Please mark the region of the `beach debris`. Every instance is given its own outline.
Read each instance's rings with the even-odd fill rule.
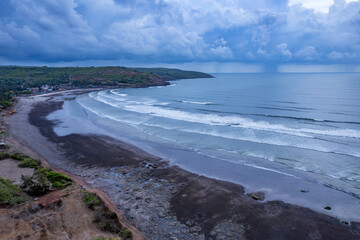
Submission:
[[[246,195],[257,201],[263,201],[265,198],[265,193],[263,192],[258,192],[254,193],[249,193]]]
[[[5,149],[6,146],[4,142],[0,142],[0,149]]]
[[[259,197],[253,194],[249,195],[255,200],[259,200]]]
[[[11,115],[12,115],[16,113],[16,110],[13,110],[8,113]]]
[[[331,207],[329,206],[325,206],[324,209],[327,210],[331,210]]]
[[[300,190],[300,192],[304,193],[308,193],[310,191],[308,190]]]

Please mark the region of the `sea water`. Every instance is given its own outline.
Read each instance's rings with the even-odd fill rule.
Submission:
[[[150,152],[192,171],[221,179],[239,183],[255,190],[262,186],[262,190],[275,193],[274,198],[291,199],[287,192],[291,192],[295,187],[293,199],[299,199],[302,195],[294,194],[302,188],[320,185],[324,188],[313,187],[318,192],[324,191],[321,198],[332,197],[337,192],[347,194],[354,200],[355,206],[360,207],[358,201],[360,197],[360,74],[322,74],[214,74],[215,78],[172,81],[169,86],[129,89],[118,89],[98,91],[78,96],[74,101],[65,102],[63,112],[50,114],[49,119],[62,119],[56,131],[60,136],[74,132],[83,133],[104,133],[135,144]],[[288,185],[281,191],[276,191],[276,185]],[[332,193],[326,192],[326,188],[332,189]],[[310,185],[304,186],[307,181]]]

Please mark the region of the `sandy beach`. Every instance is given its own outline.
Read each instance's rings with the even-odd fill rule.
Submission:
[[[47,120],[46,116],[52,112],[62,108],[63,102],[71,93],[63,93],[63,99],[53,97],[54,95],[20,98],[16,108],[17,114],[8,118],[7,122],[9,130],[8,142],[18,143],[19,147],[23,146],[25,153],[27,148],[35,152],[38,158],[46,160],[53,168],[65,171],[79,178],[93,188],[101,189],[124,215],[128,221],[138,227],[147,239],[291,239],[360,239],[360,223],[351,222],[343,222],[336,218],[316,212],[306,208],[277,201],[262,201],[263,194],[259,192],[245,194],[244,188],[239,185],[209,178],[192,173],[175,166],[170,166],[166,159],[161,159],[146,152],[136,147],[109,137],[100,135],[86,135],[74,134],[63,136],[57,136],[53,129],[57,122]]]

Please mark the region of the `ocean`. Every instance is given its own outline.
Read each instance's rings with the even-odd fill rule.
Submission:
[[[55,130],[58,135],[77,133],[105,134],[136,145],[149,152],[193,172],[224,180],[238,183],[246,187],[249,191],[261,190],[266,192],[269,200],[278,199],[302,205],[318,205],[319,209],[326,204],[338,205],[337,214],[351,215],[360,205],[360,74],[345,73],[317,74],[213,74],[216,78],[172,81],[169,86],[128,89],[117,89],[97,91],[77,96],[74,100],[64,102],[63,110],[52,113],[48,118],[59,122]]]

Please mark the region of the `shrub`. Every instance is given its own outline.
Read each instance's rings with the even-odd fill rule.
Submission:
[[[87,204],[88,208],[92,209],[93,210],[96,208],[94,207],[100,206],[100,200],[97,196],[96,194],[90,193],[86,193],[83,199],[83,202]]]
[[[11,154],[7,152],[0,152],[0,160],[3,160],[11,157]]]
[[[21,160],[26,158],[30,158],[26,155],[21,153],[16,152],[11,154],[10,153],[10,158],[14,159],[15,160]]]
[[[23,176],[22,177],[23,183],[20,187],[24,189],[30,194],[39,196],[44,194],[49,191],[50,191],[50,187],[54,188],[63,189],[70,184],[71,184],[72,180],[67,176],[63,174],[55,172],[50,169],[46,168],[37,168],[33,175],[31,177]],[[23,163],[28,162],[26,161],[22,161]]]
[[[10,101],[2,100],[4,101],[0,101],[0,106],[3,106],[5,108],[11,107],[12,106],[12,102]]]
[[[30,158],[23,158],[23,160],[22,158],[18,164],[18,167],[25,168],[32,168],[36,169],[40,167],[41,166],[41,162],[38,160],[37,160]]]
[[[101,208],[103,209],[99,209],[95,214],[94,218],[94,222],[97,222],[98,224],[103,230],[115,233],[119,233],[122,231],[122,227],[119,223],[116,214],[108,210],[109,209]]]
[[[52,183],[52,187],[55,188],[63,189],[70,184],[71,184],[72,181],[71,178],[70,178],[64,174],[63,174],[56,172],[52,171],[48,171],[47,173],[46,171],[46,176],[48,180]]]
[[[122,239],[126,239],[131,240],[132,238],[132,233],[131,231],[127,229],[122,227],[118,220],[116,213],[110,211],[105,207],[95,193],[86,193],[83,199],[83,200],[91,210],[97,209],[94,216],[94,220],[102,230],[107,231],[118,234],[121,238]],[[102,238],[96,238],[92,240],[114,240],[116,239]]]
[[[26,201],[18,194],[20,193],[20,189],[12,184],[10,181],[11,180],[5,179],[0,177],[0,204],[11,205],[15,205],[17,204]]]
[[[22,176],[23,184],[20,186],[31,195],[38,196],[42,195],[46,193],[50,190],[50,183],[46,177],[47,176],[40,171],[35,171],[33,175],[31,176],[32,177]]]
[[[132,239],[132,232],[130,230],[126,229],[124,229],[120,234],[120,236],[124,239],[130,239],[128,240]]]

